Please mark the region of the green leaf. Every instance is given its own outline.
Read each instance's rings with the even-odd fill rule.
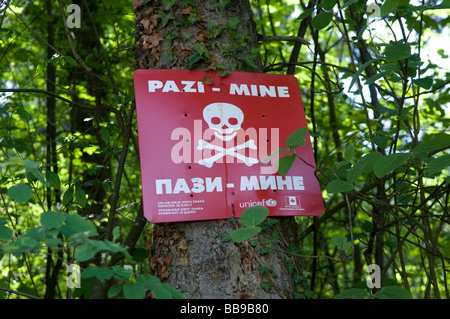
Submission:
[[[400,65],[397,63],[387,63],[380,66],[383,71],[389,71],[393,72],[401,70],[400,69]]]
[[[80,262],[88,261],[94,257],[96,253],[100,251],[100,250],[94,242],[90,240],[89,240],[80,246],[75,250],[75,258]]]
[[[264,164],[268,163],[272,158],[283,151],[286,151],[286,149],[282,148],[280,148],[274,151],[267,157],[263,160],[262,161],[261,163]]]
[[[366,290],[358,288],[351,288],[342,291],[333,298],[336,299],[363,299],[368,297],[368,292],[367,294]]]
[[[267,217],[269,213],[269,212],[268,208],[260,206],[254,206],[248,208],[243,211],[240,217],[240,220],[243,225],[249,227],[256,226],[262,223]]]
[[[346,250],[351,247],[351,242],[347,240],[348,239],[344,236],[339,235],[335,235],[331,237],[331,243],[341,250]]]
[[[349,6],[359,1],[360,0],[350,0],[346,1],[342,6],[341,9],[344,9]]]
[[[371,233],[373,230],[373,223],[370,221],[364,221],[362,225],[362,229],[367,233]]]
[[[312,22],[312,26],[316,29],[319,30],[323,29],[328,26],[328,24],[332,21],[333,17],[333,13],[331,12],[321,12],[313,18],[311,22]]]
[[[345,149],[344,154],[344,159],[347,161],[351,161],[351,160],[353,157],[355,149],[355,147],[352,143],[352,145],[350,145]]]
[[[130,257],[127,251],[126,247],[123,247],[116,243],[108,241],[91,240],[87,240],[87,241],[76,249],[75,254],[78,261],[86,261],[92,258],[100,251],[104,250],[114,252],[120,252],[129,257]]]
[[[379,79],[391,73],[391,71],[381,71],[381,72],[371,77],[365,81],[365,85],[369,85],[375,82]]]
[[[104,250],[112,252],[120,252],[124,254],[126,256],[131,258],[131,257],[128,252],[127,247],[125,247],[119,244],[120,243],[116,243],[106,240],[96,240],[91,242],[99,249],[97,250]]]
[[[374,168],[374,174],[379,178],[380,178],[393,171],[405,163],[409,159],[410,155],[411,154],[403,153],[394,153],[396,154],[391,154],[383,157],[378,160],[374,165],[373,170]]]
[[[222,9],[226,7],[230,2],[232,0],[219,0],[220,8],[222,8]]]
[[[28,184],[23,183],[12,186],[7,191],[8,196],[13,200],[14,200],[18,203],[23,203],[27,201],[31,198],[32,190],[29,184]]]
[[[170,20],[174,20],[175,19],[174,15],[170,12],[166,14],[166,13],[161,10],[159,10],[158,13],[158,18],[161,18],[162,22],[162,27],[164,27],[168,24]]]
[[[177,1],[178,0],[164,0],[163,3],[164,1],[165,10],[170,10]]]
[[[230,232],[230,236],[233,241],[237,243],[240,243],[253,237],[257,235],[261,232],[262,228],[255,226],[251,227],[246,227],[237,229]]]
[[[76,188],[75,195],[75,199],[76,203],[78,203],[81,207],[85,207],[86,205],[86,194],[82,188],[78,186]]]
[[[427,165],[427,167],[424,173],[426,175],[433,175],[437,173],[450,166],[450,154],[447,154],[434,159],[430,161]]]
[[[50,183],[47,181],[46,180],[44,176],[41,171],[37,168],[33,168],[29,170],[30,173],[44,185],[47,187],[50,187]]]
[[[46,236],[45,231],[43,227],[35,227],[28,229],[28,231],[22,236],[20,237],[25,238],[31,238],[39,242]]]
[[[411,47],[409,44],[405,43],[403,44],[391,44],[387,45],[384,52],[386,61],[397,61],[409,58],[412,54],[411,53]]]
[[[227,20],[227,25],[232,29],[236,29],[239,24],[241,21],[239,17],[234,17]]]
[[[117,242],[118,238],[119,240],[120,234],[120,228],[121,227],[118,226],[114,227],[113,232],[113,242]]]
[[[86,268],[86,269],[82,271],[81,276],[83,278],[90,278],[94,277],[103,282],[112,278],[113,274],[113,270],[111,268],[103,267],[91,266]]]
[[[60,180],[59,176],[55,173],[51,171],[46,171],[46,179],[50,186],[54,188],[55,189],[60,189]]]
[[[209,50],[208,49],[205,45],[204,43],[199,42],[192,44],[191,48],[195,53],[199,53],[197,54],[202,57],[206,57],[209,58],[210,56]]]
[[[349,86],[348,91],[350,91],[350,90],[354,84],[355,84],[359,77],[365,69],[366,68],[371,64],[376,61],[377,61],[376,59],[372,59],[368,61],[361,66],[360,66],[356,72],[353,76]]]
[[[382,6],[381,5],[380,13],[381,17],[384,17],[392,12],[394,12],[396,9],[400,1],[401,0],[385,0]]]
[[[377,152],[370,152],[359,160],[358,162],[362,163],[360,164],[365,164],[362,171],[362,174],[369,174],[373,171],[373,167],[376,162],[384,156],[381,153]]]
[[[385,287],[384,287],[379,291],[374,294],[374,297],[380,299],[412,299],[412,296],[410,291],[404,288],[397,286],[387,286]]]
[[[170,288],[172,288],[169,284],[161,283],[162,284],[154,285],[154,286],[152,290],[154,294],[156,299],[172,299],[172,293]]]
[[[425,90],[429,90],[432,86],[433,82],[433,78],[432,76],[428,76],[428,77],[421,78],[412,80],[413,83],[425,89]]]
[[[116,285],[114,285],[109,289],[107,294],[108,298],[113,298],[117,296],[122,290],[122,285],[118,284]]]
[[[303,127],[299,129],[298,129],[292,133],[291,133],[287,139],[287,147],[289,150],[293,150],[299,147],[299,146],[303,146],[306,145],[306,135],[308,131],[308,127]]]
[[[432,139],[425,140],[418,144],[412,151],[413,154],[418,157],[421,158],[427,157],[429,152],[437,151],[437,150],[445,148],[450,146],[450,134],[438,134],[431,138]]]
[[[323,0],[321,3],[323,9],[327,10],[328,11],[332,10],[335,5],[336,5],[337,1],[338,0]]]
[[[161,282],[161,280],[157,277],[152,275],[148,275],[146,276],[139,276],[137,279],[138,282],[144,286],[144,288],[152,290],[150,289],[152,289],[154,285],[162,283]]]
[[[59,238],[53,238],[49,237],[44,240],[46,246],[55,247],[63,244],[62,240]]]
[[[267,293],[269,293],[271,290],[273,286],[273,285],[272,281],[263,281],[261,282],[260,283],[260,287]]]
[[[145,292],[141,284],[139,284],[135,282],[128,282],[130,283],[126,283],[123,287],[123,292],[126,299],[143,299],[145,296]]]
[[[12,238],[13,236],[13,230],[8,227],[4,225],[0,225],[0,239],[8,240]]]
[[[387,147],[389,140],[388,136],[383,134],[376,134],[373,138],[374,145],[375,143],[379,148],[384,149]]]
[[[312,8],[308,9],[303,12],[299,15],[297,19],[300,20],[301,20],[308,17],[314,12],[315,8]]]
[[[69,56],[64,56],[63,58],[65,62],[66,62],[69,67],[75,67],[77,66],[77,62],[73,57]]]
[[[257,68],[257,64],[255,62],[255,57],[252,55],[248,55],[242,54],[244,55],[240,55],[237,57],[239,61],[241,61],[250,67],[254,69]]]
[[[292,166],[296,158],[296,154],[290,154],[292,155],[287,155],[283,157],[282,157],[277,161],[278,173],[281,175],[285,176]]]
[[[109,132],[108,128],[104,127],[103,126],[100,130],[100,136],[103,141],[107,144],[109,144]]]
[[[42,213],[40,219],[41,225],[47,230],[54,229],[58,229],[58,230],[62,227],[67,215],[60,212],[51,211],[47,211],[47,212]]]
[[[367,164],[363,162],[360,161],[353,165],[352,168],[347,172],[346,181],[353,184],[357,179],[360,175],[361,176]]]
[[[230,233],[225,232],[223,233],[222,234],[221,239],[221,243],[225,243],[230,241],[231,239],[230,235],[228,234]]]
[[[170,285],[165,283],[161,283],[159,279],[154,276],[150,275],[145,277],[139,276],[136,283],[145,289],[152,290],[156,299],[170,299],[175,298],[184,299],[184,295],[176,290]]]
[[[64,192],[62,200],[62,204],[65,206],[69,204],[72,200],[74,196],[74,186],[72,185]]]
[[[23,120],[28,121],[31,119],[31,115],[25,110],[21,108],[18,108],[16,111]]]
[[[40,249],[41,246],[39,240],[37,240],[27,235],[24,235],[20,237],[14,242],[14,245],[17,245],[15,250],[22,251],[29,251],[37,249]]]
[[[443,251],[444,256],[450,256],[450,235],[447,235],[447,238],[444,244]]]
[[[119,280],[126,280],[130,278],[133,274],[133,271],[134,270],[125,268],[126,267],[116,265],[111,267],[113,269],[114,273],[114,277]]]
[[[352,184],[346,181],[340,179],[336,179],[334,180],[333,180],[327,184],[326,189],[328,193],[340,193],[352,191],[354,189]]]
[[[76,234],[80,234],[88,237],[98,235],[94,224],[90,221],[85,219],[81,216],[75,213],[76,214],[69,214],[66,216],[65,225],[61,229],[61,233],[68,238]]]

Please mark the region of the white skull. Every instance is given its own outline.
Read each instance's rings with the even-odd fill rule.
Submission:
[[[218,102],[220,103],[213,103],[206,106],[203,111],[203,118],[208,123],[209,128],[215,130],[214,134],[219,138],[225,141],[229,141],[237,135],[236,131],[240,129],[244,118],[244,114],[240,108],[232,104]]]

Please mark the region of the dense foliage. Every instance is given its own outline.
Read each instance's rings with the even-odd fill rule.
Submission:
[[[317,163],[316,174],[322,186],[326,209],[320,217],[296,217],[298,232],[285,255],[302,259],[302,272],[295,275],[300,297],[317,298],[450,298],[450,219],[450,106],[448,57],[449,1],[391,1],[335,0],[311,1],[251,0],[261,45],[260,54],[266,72],[295,74],[299,81]],[[75,26],[69,1],[38,0],[1,1],[0,29],[0,298],[95,298],[98,282],[109,282],[108,297],[142,298],[146,295],[157,298],[184,297],[152,274],[148,251],[152,242],[153,226],[142,217],[138,148],[132,75],[136,67],[134,55],[134,6],[140,1],[72,1],[81,8],[80,29]],[[185,6],[186,23],[202,23],[195,10],[196,1],[168,1],[165,9],[155,13],[155,23],[166,23],[173,5]],[[260,230],[268,212],[252,208],[243,229],[230,237],[237,242],[248,240],[245,227]],[[379,265],[383,289],[367,287],[368,265]],[[282,151],[280,170],[287,171],[292,160],[297,160],[294,143],[290,149]],[[207,56],[193,47],[192,60]],[[271,240],[277,240],[275,231],[262,253],[270,253]],[[77,280],[77,266],[81,269],[81,284]],[[231,5],[230,1],[220,0],[217,5]],[[232,26],[226,21],[221,30]]]

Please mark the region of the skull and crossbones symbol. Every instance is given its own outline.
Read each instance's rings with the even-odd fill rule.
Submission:
[[[217,137],[225,143],[234,139],[237,135],[237,131],[240,130],[244,119],[244,113],[240,108],[232,104],[218,102],[220,103],[213,103],[206,106],[203,111],[203,117],[210,129],[214,130],[215,137]],[[218,160],[228,155],[232,156],[244,162],[249,167],[259,162],[258,159],[252,157],[248,157],[237,152],[240,150],[245,149],[257,149],[255,142],[251,139],[239,145],[228,148],[209,143],[201,138],[198,143],[198,150],[210,149],[216,151],[217,153],[208,158],[198,160],[198,164],[203,165],[209,168]]]

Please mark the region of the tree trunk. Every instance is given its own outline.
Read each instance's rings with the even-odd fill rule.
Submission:
[[[291,298],[295,286],[291,274],[295,271],[301,275],[301,267],[280,251],[290,242],[287,230],[291,226],[295,226],[292,218],[280,218],[278,223],[267,236],[276,232],[285,242],[280,241],[270,253],[261,256],[259,244],[254,247],[248,243],[238,244],[229,241],[223,243],[222,236],[236,228],[235,224],[224,220],[171,223],[155,225],[152,245],[151,266],[157,276],[191,298]],[[231,1],[224,7],[225,1],[190,1],[190,5],[184,6],[185,1],[178,1],[171,6],[168,1],[150,1],[144,5],[143,0],[134,0],[136,27],[135,55],[138,68],[149,69],[180,69],[245,71],[258,72],[262,71],[259,55],[255,53],[258,46],[257,35],[249,1]],[[288,271],[286,264],[290,266]]]

